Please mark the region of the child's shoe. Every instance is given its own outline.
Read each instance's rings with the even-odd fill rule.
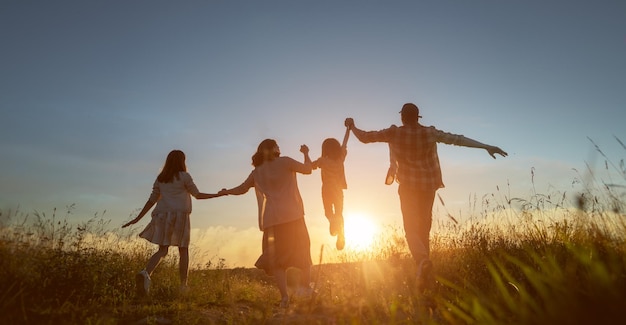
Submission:
[[[345,236],[343,231],[340,231],[340,232],[337,237],[336,246],[337,249],[342,251],[345,246]]]
[[[150,276],[145,269],[136,274],[136,287],[138,296],[142,297],[148,295],[150,288],[151,281]]]

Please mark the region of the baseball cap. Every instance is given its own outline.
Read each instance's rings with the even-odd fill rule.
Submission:
[[[419,118],[423,117],[419,115],[419,109],[415,104],[411,103],[407,103],[403,105],[401,110],[400,112],[402,115],[407,114],[414,114]]]

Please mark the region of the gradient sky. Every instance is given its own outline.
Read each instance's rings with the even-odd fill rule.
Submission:
[[[169,150],[180,149],[187,153],[187,167],[201,191],[213,192],[240,184],[251,171],[250,158],[261,139],[276,138],[284,155],[303,160],[298,146],[308,144],[313,160],[319,156],[323,139],[343,136],[345,117],[354,117],[357,126],[369,131],[400,123],[398,111],[404,102],[415,102],[421,109],[422,123],[503,148],[510,156],[494,160],[483,150],[439,145],[445,188],[438,191],[452,214],[464,216],[472,198],[502,192],[508,196],[527,198],[536,192],[574,191],[586,164],[603,167],[603,158],[595,154],[589,137],[616,163],[625,156],[615,137],[626,140],[626,2],[622,1],[254,1],[5,1],[0,2],[0,108],[1,112],[0,209],[48,213],[76,203],[70,219],[84,220],[103,210],[114,226],[130,219],[143,205]],[[385,144],[361,144],[352,136],[348,145],[346,214],[364,214],[380,224],[397,224],[401,221],[396,186],[383,185],[388,162]],[[249,250],[260,250],[260,233],[256,230],[256,204],[253,192],[243,196],[194,201],[193,227],[204,232],[227,261],[251,265]],[[320,193],[321,182],[318,171],[298,178],[314,243],[327,240]],[[247,246],[237,240],[252,235],[255,242]]]

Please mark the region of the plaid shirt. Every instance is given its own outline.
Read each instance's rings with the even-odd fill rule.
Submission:
[[[437,142],[455,145],[464,145],[467,139],[463,135],[459,135],[443,132],[432,126],[428,127],[417,124],[398,127],[394,125],[386,129],[378,131],[365,131],[353,129],[355,135],[362,143],[381,142],[387,142],[393,152],[398,163],[397,179],[400,184],[416,190],[435,190],[444,187],[437,150]]]

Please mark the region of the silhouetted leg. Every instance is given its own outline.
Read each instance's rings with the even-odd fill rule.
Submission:
[[[186,287],[187,285],[188,279],[189,257],[189,252],[188,247],[179,247],[179,270],[181,285],[181,287]]]
[[[343,190],[339,189],[335,195],[334,207],[335,209],[335,219],[337,224],[338,232],[337,230],[338,235],[337,238],[336,247],[338,250],[342,250],[344,248],[345,244],[344,220],[343,215],[343,201],[344,197],[343,194]]]
[[[328,220],[330,224],[329,231],[332,236],[336,236],[338,232],[335,211],[333,208],[333,194],[331,190],[326,186],[322,186],[322,199],[324,210],[325,215]]]
[[[421,261],[429,258],[430,251],[429,242],[429,238],[432,222],[432,208],[436,191],[421,191],[409,189],[401,185],[398,189],[403,217],[405,234],[408,246],[415,261],[419,267]]]
[[[281,295],[281,307],[286,307],[289,301],[288,293],[287,289],[286,270],[277,268],[273,270],[273,274],[275,278],[276,283]]]
[[[149,260],[146,267],[146,270],[150,276],[151,275],[155,269],[160,263],[165,256],[166,256],[168,252],[169,246],[161,245],[160,245],[158,251],[154,254],[152,256]]]

